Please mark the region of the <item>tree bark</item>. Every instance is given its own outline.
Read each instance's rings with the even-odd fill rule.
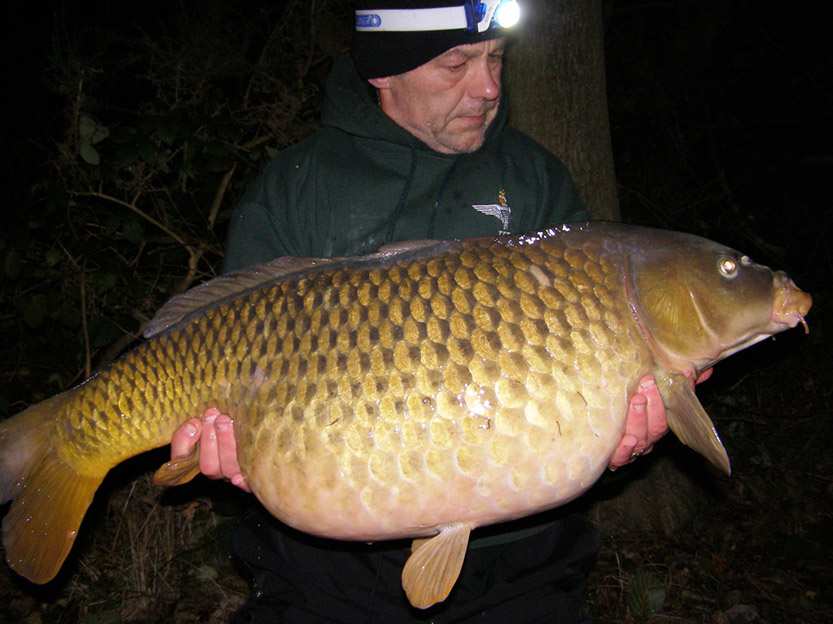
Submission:
[[[567,166],[590,213],[597,219],[619,220],[619,209],[608,118],[604,64],[602,0],[525,0],[522,6],[523,13],[517,40],[512,43],[506,75],[506,81],[510,98],[510,124],[531,136],[563,160]]]

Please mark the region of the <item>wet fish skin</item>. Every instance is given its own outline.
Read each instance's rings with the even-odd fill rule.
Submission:
[[[543,254],[535,245],[483,245],[482,241],[375,275],[372,268],[363,274],[347,269],[316,276],[332,283],[295,285],[285,298],[287,310],[310,309],[313,315],[291,331],[282,326],[277,331],[294,343],[286,350],[295,354],[284,371],[263,368],[263,383],[253,399],[237,405],[236,432],[241,444],[239,460],[253,490],[270,512],[296,528],[342,539],[372,540],[437,533],[437,527],[458,520],[480,525],[519,517],[573,498],[596,480],[621,436],[624,409],[632,382],[651,367],[651,354],[632,322],[628,302],[615,297],[615,266],[591,261],[578,247]],[[576,265],[596,272],[593,285],[584,274],[549,290],[542,299],[536,292],[556,274],[577,275]],[[318,295],[333,290],[345,304],[332,313]],[[586,384],[605,377],[608,392],[588,392]],[[264,415],[255,428],[247,425],[255,419],[240,415],[245,408]]]
[[[618,224],[591,223],[523,236],[463,241],[411,243],[365,258],[334,260],[285,259],[204,284],[165,305],[150,326],[151,339],[81,386],[33,407],[0,425],[0,500],[15,500],[4,522],[4,542],[11,567],[38,583],[57,574],[95,489],[110,468],[130,456],[166,444],[180,423],[216,405],[233,416],[240,463],[252,490],[271,513],[300,530],[341,539],[370,540],[437,535],[418,549],[402,577],[412,603],[425,607],[445,597],[456,577],[453,571],[434,584],[431,559],[440,550],[460,564],[471,528],[523,516],[564,503],[585,491],[602,473],[622,433],[628,398],[644,373],[655,373],[675,434],[728,472],[728,457],[686,380],[731,353],[802,321],[812,301],[784,275],[756,265],[737,252],[697,237]],[[194,456],[162,469],[161,480],[181,483],[194,475]]]

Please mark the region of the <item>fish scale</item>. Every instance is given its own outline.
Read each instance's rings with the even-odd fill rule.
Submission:
[[[151,321],[143,343],[91,379],[0,424],[0,502],[14,500],[3,524],[7,559],[14,569],[36,582],[48,582],[59,570],[93,495],[107,471],[126,458],[168,443],[176,427],[214,406],[233,416],[239,463],[252,491],[269,511],[294,528],[333,538],[367,541],[422,536],[403,571],[403,588],[414,605],[423,608],[445,598],[455,582],[471,529],[560,505],[583,493],[601,475],[622,435],[629,397],[644,373],[654,373],[674,433],[728,473],[728,457],[687,380],[733,352],[803,321],[812,301],[781,272],[774,272],[723,246],[689,235],[615,224],[589,223],[520,236],[462,241],[406,243],[360,259],[281,259],[208,282],[168,302]],[[197,453],[173,459],[156,473],[158,482],[183,483],[199,472]]]
[[[489,248],[476,247],[382,271],[378,269],[323,271],[281,284],[281,293],[261,292],[253,296],[271,299],[275,325],[283,331],[309,313],[309,343],[334,345],[327,376],[286,375],[275,392],[269,390],[271,373],[263,364],[266,381],[233,415],[242,450],[239,459],[254,491],[272,513],[301,529],[337,537],[372,540],[412,534],[416,525],[428,534],[439,525],[461,518],[447,492],[465,492],[477,514],[492,506],[490,522],[515,516],[533,492],[540,508],[552,505],[553,468],[545,479],[541,469],[566,445],[583,449],[591,457],[564,467],[570,478],[573,497],[592,483],[603,469],[623,421],[611,403],[624,404],[631,379],[646,367],[651,354],[644,345],[638,353],[623,317],[631,314],[626,302],[606,292],[606,299],[617,302],[607,316],[617,316],[627,359],[617,353],[616,341],[587,319],[602,317],[594,298],[584,310],[580,290],[609,289],[608,285],[579,280],[553,288],[553,278],[578,266],[598,277],[606,274],[604,265],[583,250],[570,248],[541,251],[529,246],[511,250],[497,243]],[[577,383],[552,384],[554,376],[596,378],[603,374],[600,358],[612,374],[606,385],[616,390],[591,399],[580,394]],[[592,415],[590,435],[604,437],[604,443],[580,443],[580,427],[558,424],[559,409],[568,413],[578,408]],[[408,501],[388,496],[389,489],[417,482],[429,493],[421,498],[445,502],[410,512]],[[312,500],[288,493],[313,462],[318,462]],[[282,350],[291,363],[311,358],[312,353],[299,347],[297,334]],[[293,419],[285,419],[285,409],[300,409],[305,423],[327,423],[297,430]],[[330,396],[329,383],[338,378],[338,403],[315,401],[315,396]],[[387,517],[407,515],[412,521],[393,534]],[[488,417],[471,416],[478,397],[486,397]],[[251,429],[271,447],[246,443]],[[566,337],[550,350],[546,342],[556,331]],[[568,444],[558,444],[552,435],[562,436],[571,431]],[[489,482],[486,495],[477,494],[477,484]],[[323,530],[315,524],[325,514],[329,525]],[[378,343],[368,339],[380,322]],[[322,307],[308,304],[313,291]],[[508,448],[517,467],[508,465]],[[258,448],[257,454],[246,454],[246,448]],[[286,407],[285,396],[296,397]]]

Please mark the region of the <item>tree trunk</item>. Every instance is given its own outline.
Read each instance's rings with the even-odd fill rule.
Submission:
[[[523,14],[517,41],[512,44],[506,78],[510,98],[510,123],[534,138],[564,161],[577,185],[579,193],[593,217],[597,219],[619,220],[619,209],[610,136],[605,83],[602,12],[601,0],[526,0],[522,6]]]
[[[506,82],[510,98],[510,123],[537,140],[564,161],[576,182],[580,195],[594,218],[616,220],[620,218],[609,125],[604,67],[602,0],[526,0],[523,4],[522,30],[512,45],[506,75]],[[695,482],[698,470],[678,469],[676,453],[681,447],[676,444],[661,444],[655,453],[621,472],[614,480],[606,479],[577,505],[607,533],[638,529],[659,530],[672,534],[688,523],[703,500],[704,489]]]

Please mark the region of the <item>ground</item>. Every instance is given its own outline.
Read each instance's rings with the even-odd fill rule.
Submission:
[[[830,473],[831,399],[829,384],[819,382],[829,374],[821,368],[823,352],[811,348],[733,381],[732,374],[740,374],[737,366],[717,388],[700,390],[733,461],[733,476],[727,477],[708,469],[702,504],[690,523],[673,533],[633,531],[606,535],[588,585],[588,601],[599,624],[640,620],[629,610],[628,587],[640,573],[649,573],[665,594],[658,613],[641,621],[715,624],[738,623],[819,623],[833,621],[833,595],[830,590],[833,579],[833,480]],[[636,608],[648,599],[637,592]]]

